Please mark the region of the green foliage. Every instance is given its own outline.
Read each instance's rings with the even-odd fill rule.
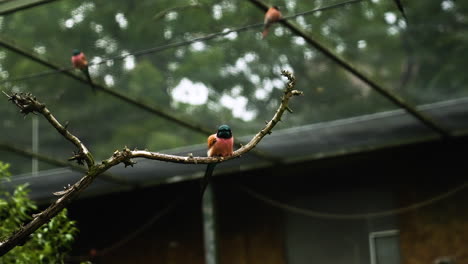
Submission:
[[[0,179],[4,179],[8,180],[11,176],[11,173],[9,171],[10,164],[6,163],[0,162]]]
[[[15,263],[19,264],[40,263],[64,263],[64,259],[70,249],[78,230],[75,225],[75,221],[71,221],[67,216],[67,210],[65,209],[31,235],[30,239],[21,246],[16,247],[0,259],[0,264],[6,264]],[[13,232],[22,226],[21,225],[31,219],[30,216],[38,207],[28,197],[28,190],[26,185],[21,185],[16,187],[12,194],[4,190],[0,190],[0,239],[2,240],[8,237]],[[0,162],[0,180],[8,179],[9,175],[8,169],[9,165],[4,163]]]

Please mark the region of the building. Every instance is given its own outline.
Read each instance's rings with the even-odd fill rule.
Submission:
[[[263,161],[251,154],[219,165],[215,172],[216,176],[202,203],[200,199],[198,178],[203,175],[204,165],[181,165],[140,159],[134,168],[115,167],[111,170],[111,174],[133,181],[135,185],[121,185],[98,178],[81,197],[69,206],[70,216],[78,221],[80,232],[70,263],[91,258],[94,263],[203,263],[206,257],[206,263],[321,263],[325,264],[364,263],[375,264],[464,263],[468,261],[468,214],[465,209],[468,196],[466,177],[467,165],[464,153],[468,146],[466,127],[468,98],[421,106],[419,110],[430,115],[456,136],[450,139],[442,139],[402,110],[391,111],[276,131],[261,142],[257,148],[271,155],[283,157],[280,164]],[[29,182],[32,190],[31,196],[45,205],[53,198],[52,192],[78,179],[81,174],[64,168],[39,172],[37,176],[23,175],[15,177],[10,184]],[[204,155],[205,145],[198,145],[167,151],[171,153]]]

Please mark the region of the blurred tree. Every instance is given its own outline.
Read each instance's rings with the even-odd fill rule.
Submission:
[[[220,123],[229,123],[237,137],[257,131],[276,106],[284,83],[279,77],[279,69],[291,69],[298,78],[297,88],[307,94],[294,107],[295,113],[278,128],[284,128],[394,109],[393,105],[284,28],[275,24],[268,39],[261,40],[260,28],[228,35],[208,41],[139,56],[129,56],[122,60],[112,60],[91,68],[93,79],[130,96],[159,107],[175,115],[215,130]],[[392,1],[372,0],[293,19],[312,36],[374,80],[397,93],[414,105],[468,96],[467,78],[462,70],[468,54],[468,39],[465,34],[468,14],[468,2],[447,0],[407,2],[404,7],[409,21],[408,25]],[[182,41],[229,29],[262,22],[263,14],[247,1],[211,0],[112,1],[112,5],[97,1],[59,1],[0,18],[0,33],[40,56],[70,67],[71,50],[77,48],[82,49],[93,63],[131,52]],[[19,82],[3,83],[4,88],[32,92],[48,105],[61,120],[69,121],[71,130],[87,143],[99,159],[105,158],[117,148],[125,146],[158,150],[204,142],[205,135],[200,135],[102,93],[96,96],[84,85],[59,74]],[[30,124],[13,112],[17,110],[6,104],[0,104],[3,115],[0,119],[1,139],[26,147],[30,146]],[[0,80],[18,77],[47,70],[41,66],[9,51],[1,50],[0,55]],[[40,151],[57,156],[70,155],[72,149],[60,140],[50,126],[40,126]],[[327,5],[342,2],[337,0],[317,1],[278,0],[273,3],[279,5],[285,16]],[[15,173],[29,170],[29,166],[15,166]],[[0,154],[0,158],[13,162],[13,157]],[[35,23],[30,23],[33,16]]]

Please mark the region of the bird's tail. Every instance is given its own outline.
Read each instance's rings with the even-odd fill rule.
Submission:
[[[271,25],[267,24],[264,26],[264,28],[262,34],[262,39],[263,39],[267,36],[269,31],[269,26]]]
[[[206,189],[206,188],[208,185],[212,175],[215,167],[218,164],[216,163],[212,163],[208,164],[206,169],[205,174],[201,182],[200,187],[201,187],[200,192],[202,198],[204,193],[204,192]]]
[[[399,10],[402,14],[406,21],[408,20],[403,6],[400,0],[394,0],[394,1],[396,4]]]
[[[97,89],[97,88],[93,82],[90,75],[88,67],[83,68],[82,70],[91,86],[94,93],[96,93]]]

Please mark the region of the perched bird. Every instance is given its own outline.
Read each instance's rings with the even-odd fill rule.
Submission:
[[[282,17],[282,15],[277,6],[273,6],[269,8],[265,14],[264,23],[264,28],[262,34],[262,38],[265,38],[267,35],[269,31],[269,27],[275,22],[279,21]]]
[[[91,86],[93,90],[93,92],[96,92],[96,88],[93,82],[89,73],[88,66],[88,62],[84,53],[76,49],[74,49],[72,54],[71,61],[74,67],[82,71],[85,75]]]
[[[227,125],[221,125],[218,129],[217,133],[209,136],[207,141],[208,145],[208,149],[207,153],[208,157],[230,157],[233,153],[233,149],[234,139],[230,127]],[[206,188],[213,173],[215,167],[217,163],[209,163],[207,167],[204,177],[201,183],[201,193],[202,197]]]
[[[407,19],[406,14],[404,10],[403,6],[400,0],[394,0],[395,3],[405,19],[406,21]]]

